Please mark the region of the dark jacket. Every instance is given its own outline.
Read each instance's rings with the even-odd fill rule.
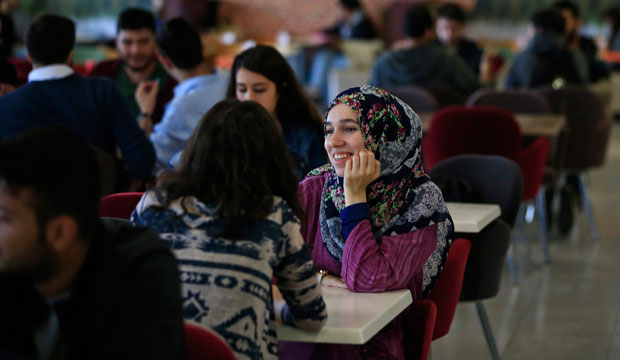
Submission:
[[[564,46],[564,41],[562,37],[556,34],[543,32],[544,33],[537,33],[524,51],[515,56],[514,60],[505,80],[505,86],[509,88],[531,88],[542,85],[550,85],[556,78],[562,78],[566,82],[572,84],[584,84],[586,79],[581,77],[572,52]]]
[[[0,98],[0,140],[8,140],[30,129],[38,127],[63,127],[77,134],[90,144],[104,151],[115,159],[118,147],[131,177],[138,180],[148,179],[151,175],[155,160],[155,153],[152,145],[138,126],[136,119],[131,115],[127,104],[118,88],[107,78],[89,78],[73,74],[64,78],[41,81],[33,81]]]
[[[483,50],[474,42],[464,38],[460,38],[455,47],[456,54],[462,59],[471,71],[475,74],[479,74],[480,63],[483,55]],[[438,39],[436,43],[441,44]]]
[[[373,67],[369,84],[385,88],[408,85],[424,86],[431,85],[439,85],[448,86],[462,94],[467,95],[478,89],[480,85],[476,76],[458,56],[449,52],[445,47],[437,43],[433,42],[426,44],[421,44],[412,48],[389,51],[383,54],[377,61]]]
[[[177,83],[172,77],[168,76],[160,85],[155,108],[152,119],[154,123],[158,123],[161,119],[163,115],[165,106],[173,97],[173,91]],[[117,78],[118,72],[122,70],[123,61],[119,59],[109,60],[101,62],[95,65],[88,75],[108,77],[114,81]]]
[[[184,331],[177,265],[173,255],[155,234],[146,229],[123,224],[106,224],[100,237],[92,240],[87,257],[76,279],[69,298],[57,302],[54,306],[59,322],[61,344],[58,358],[71,360],[92,359],[185,359]],[[0,359],[38,359],[33,334],[36,328],[47,321],[51,309],[47,302],[35,289],[31,283],[12,275],[2,273],[0,280]]]

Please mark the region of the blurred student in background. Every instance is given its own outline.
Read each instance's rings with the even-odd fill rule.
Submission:
[[[91,71],[91,75],[108,77],[114,81],[128,101],[132,115],[136,117],[149,117],[153,124],[159,122],[163,116],[164,106],[173,98],[173,91],[176,81],[168,75],[156,57],[156,21],[154,15],[149,11],[138,8],[127,8],[118,16],[116,46],[121,59],[104,61],[96,65]],[[156,104],[153,110],[140,108],[135,98],[137,89],[143,92],[153,92],[157,95]]]
[[[234,60],[227,92],[227,97],[242,100],[253,100],[262,105],[278,124],[286,145],[293,160],[293,167],[295,175],[301,180],[309,171],[326,163],[326,159],[323,147],[323,139],[322,120],[315,106],[304,92],[287,61],[277,50],[268,46],[258,45],[237,55]]]
[[[157,35],[156,39],[159,50],[158,58],[170,76],[180,83],[174,88],[174,97],[166,106],[163,118],[159,123],[155,124],[150,139],[155,148],[157,159],[155,172],[165,168],[173,154],[184,149],[192,133],[200,120],[213,105],[224,97],[226,88],[227,80],[225,76],[215,74],[210,65],[206,63],[203,55],[201,38],[195,27],[186,20],[179,17],[167,21]],[[150,113],[154,112],[158,95],[153,91],[148,91],[143,87],[139,87],[136,93],[136,99],[140,107]],[[152,120],[145,117],[145,121]]]

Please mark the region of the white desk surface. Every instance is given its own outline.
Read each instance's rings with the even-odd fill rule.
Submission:
[[[412,298],[409,290],[399,290],[380,293],[353,293],[346,289],[322,286],[322,292],[327,308],[328,318],[324,327],[316,332],[305,331],[284,325],[278,324],[276,328],[278,340],[285,341],[312,342],[348,344],[364,344],[412,303]]]
[[[499,205],[495,204],[485,204],[463,203],[448,202],[446,203],[454,224],[455,232],[468,233],[477,233],[492,221],[500,216],[501,212]]]

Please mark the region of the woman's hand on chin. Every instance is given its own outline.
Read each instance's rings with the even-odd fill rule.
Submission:
[[[367,201],[366,194],[366,190],[367,186],[379,177],[381,168],[380,162],[374,158],[374,154],[370,151],[364,150],[353,156],[346,162],[344,174],[344,183],[345,205],[348,206],[358,203],[363,203]]]

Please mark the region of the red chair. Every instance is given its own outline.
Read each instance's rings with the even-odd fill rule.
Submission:
[[[99,216],[102,217],[119,218],[129,220],[132,213],[144,193],[142,192],[129,192],[125,193],[117,193],[108,195],[100,199],[99,208]]]
[[[184,323],[185,333],[185,338],[188,355],[188,360],[235,360],[235,356],[229,345],[221,338],[213,332],[199,326],[189,323]]]
[[[515,161],[521,169],[523,176],[523,201],[536,201],[537,213],[539,217],[539,229],[541,245],[545,262],[550,262],[546,226],[544,193],[541,188],[549,146],[549,141],[545,138],[538,138],[526,147],[522,148],[522,138],[519,125],[512,114],[504,110],[494,107],[474,106],[476,107],[450,106],[436,113],[431,120],[428,133],[423,137],[423,162],[428,173],[436,163],[457,155],[468,154],[499,155]],[[522,229],[523,224],[518,221],[517,228]],[[524,217],[519,216],[519,220]]]
[[[451,245],[445,265],[435,285],[427,298],[435,303],[437,308],[437,315],[432,340],[440,338],[448,333],[451,325],[460,296],[466,266],[471,246],[471,242],[464,238],[457,238]]]
[[[403,344],[405,359],[410,360],[427,360],[429,357],[437,313],[437,307],[433,301],[426,299],[418,299],[411,306],[408,313],[403,317]]]

